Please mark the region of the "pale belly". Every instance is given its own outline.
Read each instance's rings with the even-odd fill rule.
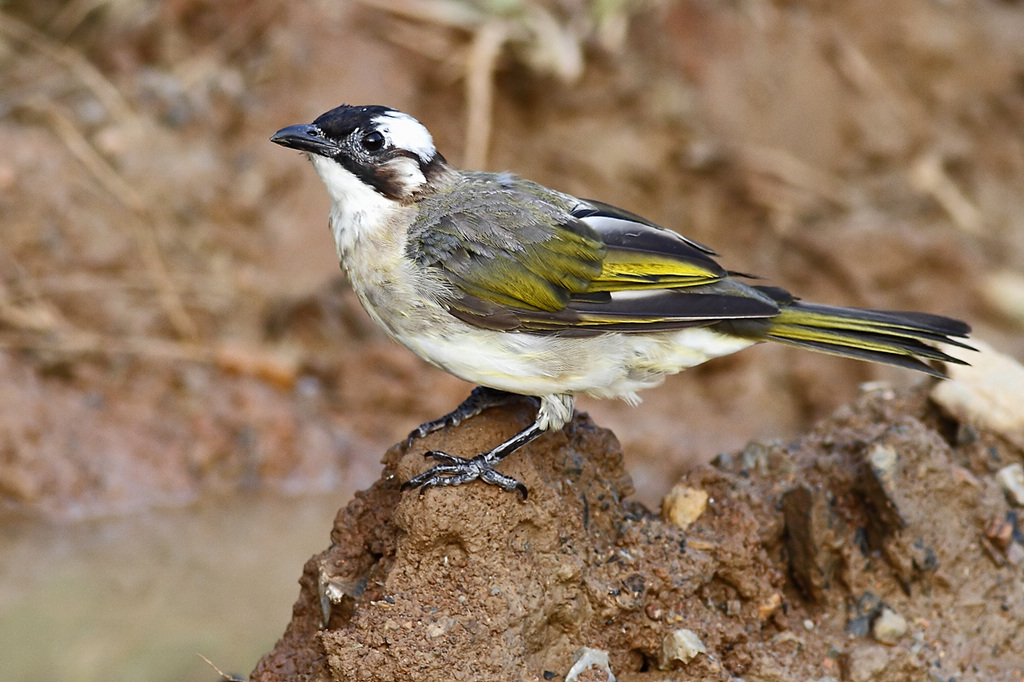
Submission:
[[[456,332],[449,324],[445,333],[412,339],[395,338],[425,360],[469,382],[527,395],[568,394],[605,398],[618,397],[635,402],[637,391],[660,384],[666,376],[700,364],[710,359],[733,353],[753,345],[754,341],[724,335],[705,328],[693,328],[647,335],[641,334],[610,333],[595,337],[573,338],[476,329],[460,323],[464,328]]]

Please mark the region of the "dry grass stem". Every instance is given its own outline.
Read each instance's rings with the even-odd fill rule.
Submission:
[[[75,158],[88,170],[108,193],[135,215],[136,220],[128,221],[147,274],[153,281],[159,293],[159,301],[176,332],[181,338],[195,340],[198,336],[198,331],[183,303],[176,287],[170,277],[154,233],[157,221],[147,202],[93,147],[70,118],[63,113],[55,104],[38,96],[22,105],[42,117]],[[146,229],[146,224],[154,229]]]
[[[493,98],[494,76],[497,60],[509,35],[509,27],[507,22],[502,20],[489,20],[475,31],[467,65],[466,91],[467,105],[467,126],[466,145],[463,165],[468,168],[483,168],[486,164],[491,132]]]
[[[784,149],[752,145],[745,145],[738,150],[742,162],[755,172],[771,176],[792,187],[803,190],[826,200],[840,208],[846,209],[850,208],[851,202],[849,189],[842,181],[827,172],[804,161]]]
[[[357,0],[362,4],[410,19],[428,23],[460,28],[472,32],[486,17],[479,11],[464,2],[456,2],[448,0]]]
[[[59,44],[30,26],[11,17],[0,10],[0,35],[30,47],[51,60],[65,67],[86,87],[90,89],[111,115],[121,123],[134,122],[137,118],[132,108],[116,86],[109,81],[100,71],[78,52]]]
[[[922,156],[912,167],[910,173],[911,182],[916,189],[931,196],[946,212],[958,228],[969,234],[979,234],[983,226],[983,218],[981,212],[965,195],[945,171],[942,158],[936,151]]]

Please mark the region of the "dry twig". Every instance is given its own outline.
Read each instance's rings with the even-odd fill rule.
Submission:
[[[911,182],[917,190],[929,195],[943,208],[959,229],[966,233],[975,235],[981,232],[983,224],[982,213],[966,196],[946,172],[941,155],[937,152],[931,152],[922,156],[912,167],[910,173]]]
[[[159,300],[168,318],[180,337],[192,340],[198,338],[198,331],[187,311],[176,287],[171,279],[152,229],[146,229],[145,225],[155,225],[157,221],[143,197],[96,151],[70,118],[63,113],[54,103],[42,98],[35,98],[21,105],[42,117],[72,154],[118,202],[135,214],[137,220],[129,221],[130,229],[138,247],[147,275],[151,277],[159,293]]]
[[[22,107],[41,117],[74,156],[116,200],[135,214],[138,220],[130,222],[133,236],[138,246],[145,270],[157,289],[161,306],[178,335],[187,339],[196,339],[198,331],[182,302],[181,298],[169,275],[153,231],[144,226],[156,224],[155,217],[142,196],[106,160],[80,131],[74,121],[53,102],[41,96],[34,96],[21,103]],[[0,35],[29,47],[67,70],[95,95],[111,116],[124,125],[134,128],[142,123],[120,91],[79,53],[55,42],[32,27],[0,12]]]
[[[467,67],[466,82],[466,92],[468,107],[468,116],[466,142],[463,165],[469,168],[480,168],[485,167],[491,131],[494,74],[497,60],[509,35],[509,28],[506,22],[501,20],[490,20],[475,30]]]
[[[0,11],[0,34],[10,40],[16,41],[35,50],[49,59],[68,69],[80,82],[90,90],[111,114],[122,123],[136,120],[136,114],[118,89],[94,66],[79,53],[55,42],[29,25],[19,21]]]
[[[540,2],[530,1],[507,7],[479,7],[457,0],[358,0],[363,4],[412,21],[459,30],[470,34],[470,49],[464,54],[462,72],[466,82],[467,116],[464,166],[477,168],[485,167],[491,127],[495,70],[503,51],[513,44],[522,48],[528,65],[535,70],[550,73],[565,81],[575,81],[583,72],[583,41],[591,34],[608,46],[615,44],[614,36],[623,34],[625,23],[625,4],[613,8],[581,5],[570,20],[561,20]],[[402,45],[416,50],[420,40],[404,40]],[[446,60],[457,51],[450,47],[444,51]],[[418,51],[436,53],[437,49]]]

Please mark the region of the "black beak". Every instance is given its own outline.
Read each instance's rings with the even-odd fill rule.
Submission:
[[[319,128],[312,124],[301,124],[286,127],[275,133],[270,139],[273,142],[286,147],[327,157],[331,157],[339,150],[336,143],[327,139]]]

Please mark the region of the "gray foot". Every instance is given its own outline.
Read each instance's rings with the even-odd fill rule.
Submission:
[[[538,437],[543,431],[536,422],[490,451],[468,459],[451,455],[440,451],[428,451],[425,456],[443,462],[404,483],[401,490],[419,487],[421,496],[426,489],[441,486],[454,486],[477,480],[497,486],[509,492],[516,491],[525,502],[529,493],[525,485],[513,478],[497,472],[494,468],[496,464],[516,450]]]
[[[488,460],[488,452],[469,459],[453,456],[440,451],[428,451],[425,456],[444,462],[405,482],[401,487],[402,491],[419,487],[421,496],[428,488],[460,485],[475,480],[480,480],[510,492],[514,491],[518,493],[522,500],[527,500],[528,490],[525,485],[513,478],[496,471]]]

